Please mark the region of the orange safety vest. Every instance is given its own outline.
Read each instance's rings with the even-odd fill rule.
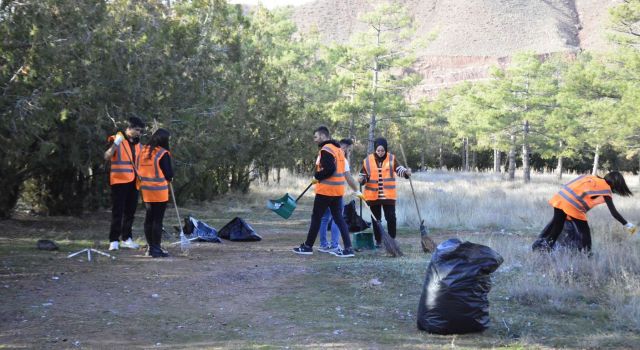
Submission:
[[[549,204],[555,208],[563,210],[568,216],[585,221],[587,221],[586,212],[597,205],[604,203],[606,196],[611,197],[612,195],[611,188],[604,179],[591,175],[583,175],[562,186],[562,189],[549,200]]]
[[[335,158],[336,170],[329,178],[319,181],[315,186],[315,193],[327,196],[343,196],[346,191],[346,177],[345,167],[346,161],[344,153],[340,148],[332,144],[325,144],[318,153],[318,157],[316,163],[316,170],[321,171],[320,159],[322,150],[328,152]]]
[[[138,160],[136,164],[137,171],[140,178],[140,189],[142,193],[143,202],[168,202],[169,198],[169,188],[163,172],[159,165],[161,157],[166,154],[171,154],[166,150],[159,146],[154,148],[149,159],[148,153],[149,151],[149,146],[145,146],[137,157]]]
[[[135,177],[133,165],[134,161],[131,157],[133,154],[128,142],[125,138],[116,150],[111,158],[110,183],[111,185],[127,183],[134,181]],[[134,146],[136,156],[140,153],[142,148],[139,143]],[[108,138],[109,143],[114,141],[115,135],[113,135]]]
[[[363,166],[369,176],[369,180],[366,182],[365,187],[364,196],[366,201],[374,201],[378,199],[378,194],[379,170],[374,154],[370,154],[363,162]],[[387,152],[387,156],[382,163],[382,181],[385,198],[394,200],[397,199],[395,173],[393,167],[395,156],[392,154]]]

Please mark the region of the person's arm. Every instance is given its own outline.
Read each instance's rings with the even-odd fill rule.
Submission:
[[[321,150],[320,166],[322,170],[314,172],[314,178],[319,181],[326,179],[330,177],[334,174],[336,170],[335,159],[332,154],[328,152],[323,150],[322,152]]]
[[[609,196],[605,196],[604,198],[608,208],[612,216],[623,225],[627,225],[627,222],[619,213],[614,206],[612,198]]]
[[[358,176],[358,181],[361,185],[365,185],[369,178],[369,174],[368,174],[365,166],[363,165],[360,172]]]
[[[118,148],[121,143],[124,139],[124,135],[120,132],[118,132],[114,138],[114,136],[110,136],[108,140],[111,144],[109,148],[105,151],[104,155],[104,159],[106,160],[110,160],[113,155]]]
[[[174,176],[174,175],[171,162],[171,157],[169,153],[165,153],[161,158],[159,162],[160,167],[163,173],[166,180],[170,182],[171,182]]]
[[[354,192],[358,192],[359,190],[358,182],[354,179],[349,170],[345,173],[345,177],[347,182],[350,187]]]
[[[397,175],[406,179],[408,179],[411,175],[411,170],[407,168],[406,168],[398,163],[397,159],[394,158],[394,162],[393,166]]]

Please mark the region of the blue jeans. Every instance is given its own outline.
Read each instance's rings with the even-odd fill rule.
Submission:
[[[319,232],[320,240],[320,246],[325,247],[329,246],[327,239],[327,229],[328,225],[331,225],[331,247],[339,247],[340,231],[334,220],[332,218],[331,212],[328,207],[321,220]],[[343,213],[344,211],[344,205],[342,199],[340,199],[340,212]]]

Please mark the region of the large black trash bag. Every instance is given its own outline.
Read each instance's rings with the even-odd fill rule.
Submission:
[[[242,218],[236,217],[228,223],[222,228],[220,230],[218,234],[221,238],[233,241],[259,241],[262,239],[250,225],[245,221]]]
[[[198,241],[203,241],[217,243],[222,243],[222,240],[218,236],[217,231],[212,227],[203,222],[196,219],[190,216],[188,216],[184,219],[185,223],[183,230],[184,234],[190,238],[195,238],[196,236]]]
[[[359,232],[363,231],[367,229],[371,226],[371,223],[366,221],[360,216],[357,213],[356,209],[355,200],[353,200],[346,205],[345,204],[343,215],[347,225],[350,232]]]
[[[555,245],[551,246],[549,235],[552,223],[547,224],[538,237],[532,245],[532,251],[539,251],[566,250],[573,250],[577,251],[587,247],[583,233],[579,231],[578,227],[573,220],[566,220],[563,227],[563,230],[556,240]]]
[[[437,246],[436,250],[428,267],[418,310],[418,316],[417,325],[420,330],[438,334],[459,334],[482,331],[488,328],[490,318],[488,311],[489,307],[488,296],[491,286],[490,273],[494,272],[502,263],[503,259],[499,254],[489,247],[469,242],[462,242],[457,239],[450,239]]]

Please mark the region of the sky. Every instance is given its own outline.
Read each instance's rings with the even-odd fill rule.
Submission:
[[[300,5],[314,1],[315,0],[228,0],[229,3],[236,4],[241,3],[239,4],[256,5],[261,2],[265,7],[271,9],[275,7],[290,5]]]

